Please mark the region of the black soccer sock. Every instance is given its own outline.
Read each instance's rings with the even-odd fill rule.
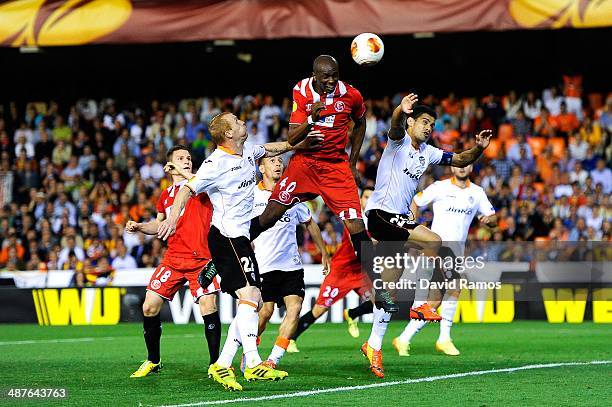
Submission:
[[[254,241],[262,232],[266,230],[261,224],[260,219],[259,221],[259,216],[252,218],[250,224],[250,241]]]
[[[316,319],[312,313],[312,311],[307,312],[307,313],[300,317],[297,328],[291,339],[295,340],[305,331],[316,321]]]
[[[381,277],[373,271],[374,262],[374,247],[372,241],[365,230],[351,235],[351,239],[355,252],[357,258],[360,262],[363,269],[371,280],[373,281]]]
[[[208,346],[209,353],[210,359],[210,365],[216,362],[219,356],[220,349],[221,335],[221,323],[218,311],[210,314],[203,316],[204,324],[204,331]]]
[[[362,303],[356,307],[348,310],[348,314],[350,318],[354,319],[363,315],[368,314],[373,312],[373,304],[371,301],[367,301]]]
[[[162,328],[161,324],[160,313],[155,316],[149,317],[145,316],[143,321],[144,333],[144,337],[148,353],[148,360],[154,363],[159,363],[160,359],[160,340],[162,332]]]

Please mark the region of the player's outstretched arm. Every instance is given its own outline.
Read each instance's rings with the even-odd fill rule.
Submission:
[[[329,273],[331,260],[327,252],[325,243],[322,237],[320,229],[316,222],[312,218],[306,223],[306,227],[314,243],[322,255],[323,274],[327,275]]]
[[[134,233],[141,232],[148,235],[154,235],[158,233],[158,229],[160,224],[165,218],[165,214],[161,213],[158,213],[156,219],[146,223],[138,223],[131,220],[127,222],[125,228],[126,232],[130,233]]]
[[[296,150],[307,150],[314,149],[318,148],[323,140],[323,134],[319,131],[315,130],[308,133],[307,137],[294,146],[293,146],[288,142],[277,142],[267,143],[263,145],[266,151],[265,157],[271,157],[279,155],[289,151]]]
[[[408,115],[413,111],[412,107],[418,100],[418,95],[411,93],[403,98],[400,104],[395,109],[392,115],[391,124],[388,134],[388,137],[393,140],[402,140],[405,136]]]
[[[166,240],[175,233],[177,223],[179,216],[193,192],[189,185],[183,185],[176,196],[172,206],[172,210],[168,218],[159,224],[158,233],[158,239]]]
[[[311,114],[306,121],[300,124],[290,124],[289,128],[288,137],[288,142],[293,146],[297,145],[300,142],[305,139],[310,131],[314,125],[320,118],[321,111],[324,110],[325,106],[323,102],[317,102],[312,105],[312,109]]]
[[[456,154],[452,156],[451,166],[456,167],[465,167],[473,163],[481,156],[483,152],[488,146],[490,142],[490,138],[493,136],[492,130],[482,130],[476,137],[476,145],[470,149],[464,151],[460,153]]]

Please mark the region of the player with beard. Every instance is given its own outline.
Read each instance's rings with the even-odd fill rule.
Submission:
[[[418,99],[414,93],[403,98],[399,106],[394,110],[388,135],[389,140],[383,152],[378,168],[375,189],[365,209],[368,220],[368,231],[378,243],[376,247],[376,256],[393,256],[404,251],[404,246],[418,248],[426,257],[436,257],[440,248],[441,240],[440,236],[424,226],[417,224],[410,207],[420,179],[430,166],[435,164],[457,167],[465,167],[475,162],[489,145],[492,131],[485,130],[476,135],[475,146],[460,153],[447,152],[427,144],[428,140],[432,133],[437,115],[435,111],[427,106],[415,106]],[[383,308],[376,306],[374,310],[374,319],[370,338],[362,345],[361,352],[369,359],[371,372],[378,377],[385,377],[382,362],[382,343],[391,315]],[[417,308],[411,309],[410,315],[412,319],[438,320],[442,318],[426,303]],[[399,281],[404,268],[385,268],[377,282],[382,284]]]

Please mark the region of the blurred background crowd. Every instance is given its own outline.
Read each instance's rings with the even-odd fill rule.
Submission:
[[[121,103],[108,99],[98,101],[83,99],[67,104],[50,101],[0,105],[0,270],[77,270],[76,285],[88,284],[88,276],[111,277],[115,269],[157,266],[166,248],[157,238],[124,233],[124,224],[131,219],[142,222],[156,217],[155,204],[161,190],[171,183],[163,170],[167,150],[176,143],[189,145],[192,149],[194,172],[213,148],[207,126],[210,119],[222,111],[230,110],[246,122],[251,141],[257,143],[286,139],[291,106],[290,99],[275,100],[269,95],[256,94],[224,99],[211,97],[173,101],[151,100],[145,104]],[[519,94],[512,90],[508,94],[477,97],[421,95],[420,102],[435,107],[438,113],[435,132],[430,142],[445,150],[460,151],[471,146],[476,132],[485,129],[495,129],[495,137],[485,155],[475,166],[471,179],[485,189],[498,214],[500,223],[494,230],[474,222],[469,239],[488,241],[609,241],[611,237],[612,145],[612,94],[596,93],[582,96],[580,76],[567,76],[557,86]],[[374,187],[377,167],[384,147],[391,114],[403,94],[367,102],[367,128],[358,169],[362,175],[362,187]],[[341,240],[342,224],[325,209],[321,199],[309,203],[320,226],[329,252],[333,254]],[[305,231],[298,233],[304,262],[318,262],[320,255]],[[435,167],[421,178],[421,188],[450,175],[447,167]],[[431,211],[423,211],[421,222],[431,222]]]

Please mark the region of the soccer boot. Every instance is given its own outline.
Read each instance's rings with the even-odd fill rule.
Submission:
[[[297,346],[297,344],[295,340],[291,339],[288,346],[286,350],[287,353],[299,353],[300,351]]]
[[[348,325],[348,331],[350,335],[354,338],[358,338],[359,336],[359,329],[356,321],[349,316],[348,309],[345,309],[343,313],[344,318]]]
[[[287,377],[288,375],[287,371],[277,370],[272,368],[264,362],[263,362],[258,365],[251,368],[246,367],[244,372],[244,376],[247,381],[264,380],[268,380],[272,381],[281,380]]]
[[[420,306],[416,308],[410,308],[410,319],[413,319],[434,322],[438,322],[443,318],[427,303],[425,303]]]
[[[363,356],[367,358],[370,363],[371,363],[372,359],[372,354],[373,350],[369,345],[367,341],[360,347]]]
[[[393,346],[401,357],[410,356],[410,343],[408,342],[402,342],[400,338],[398,337],[397,337],[393,339],[392,344]]]
[[[460,354],[459,350],[455,347],[452,341],[452,340],[441,341],[436,341],[435,348],[436,350],[445,354],[445,355],[452,356],[459,356]]]
[[[154,363],[146,359],[141,365],[135,372],[131,374],[130,378],[139,378],[147,376],[153,373],[158,373],[161,369],[163,367],[161,361],[158,363]]]
[[[205,289],[212,283],[214,278],[217,273],[216,267],[211,259],[206,265],[200,272],[198,276],[198,282],[203,289]]]
[[[372,373],[376,376],[380,378],[384,378],[384,369],[382,363],[382,350],[375,350],[369,346],[368,342],[366,342],[362,345],[361,350],[362,354],[367,358],[370,363],[369,367]]]
[[[233,391],[242,391],[242,387],[237,381],[232,367],[227,368],[220,366],[216,363],[209,366],[208,372],[208,376],[218,383],[222,385],[226,390]]]
[[[388,313],[396,313],[399,311],[399,307],[392,299],[390,295],[385,289],[380,289],[375,291],[375,299],[374,304],[378,309],[382,309]]]

